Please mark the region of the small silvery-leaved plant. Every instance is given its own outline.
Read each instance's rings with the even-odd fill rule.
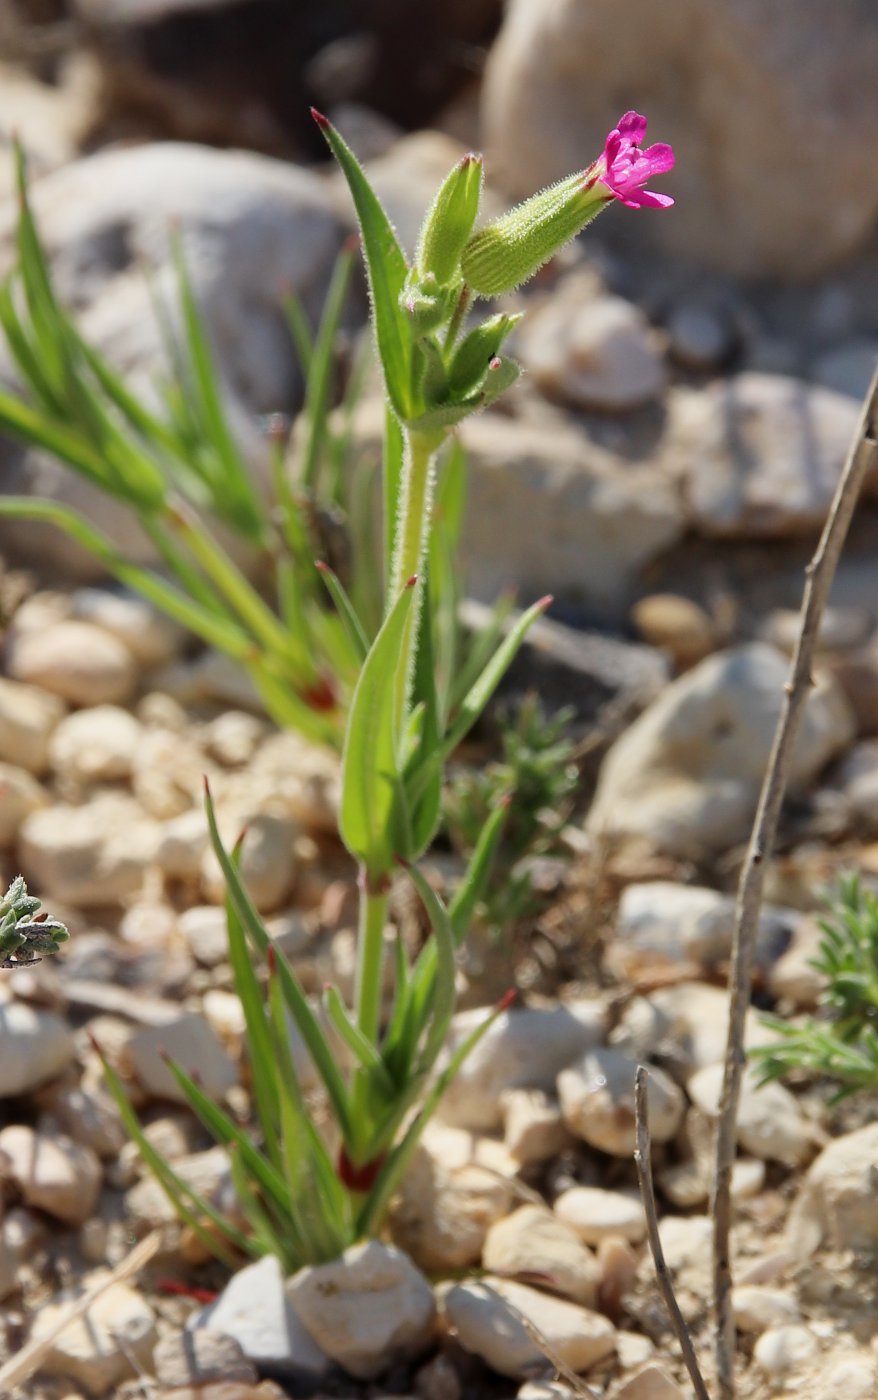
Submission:
[[[505,630],[498,625],[489,651],[460,663],[430,593],[449,572],[448,541],[436,537],[434,496],[441,498],[443,519],[459,517],[462,507],[455,463],[436,484],[439,455],[456,424],[495,400],[519,374],[502,347],[517,318],[500,312],[468,327],[473,298],[491,299],[522,284],[613,199],[635,207],[673,202],[643,189],[646,179],[674,163],[666,145],[641,150],[646,120],[629,112],[611,133],[597,162],[477,231],[482,159],[467,155],[448,173],[427,215],[411,264],[361,166],[332,124],[314,115],[345,176],[358,215],[374,333],[387,399],[383,468],[383,564],[386,592],[383,619],[373,636],[341,578],[327,570],[337,617],[358,663],[343,736],[340,835],[359,868],[359,921],[353,1006],[329,985],[318,1008],[307,999],[294,967],[273,944],[238,872],[238,851],[222,846],[210,793],[206,798],[212,845],[226,878],[230,960],[243,1013],[255,1132],[211,1101],[182,1064],[169,1067],[195,1112],[228,1152],[244,1225],[234,1225],[187,1185],[144,1136],[115,1071],[107,1065],[108,1080],[125,1121],[180,1215],[225,1260],[274,1252],[288,1269],[337,1256],[348,1244],[376,1232],[427,1121],[456,1071],[506,1003],[506,999],[461,1043],[445,1048],[456,1002],[456,956],[486,890],[509,810],[505,800],[486,813],[454,900],[445,905],[417,866],[439,827],[445,764],[485,708],[531,625],[551,600],[540,599]],[[388,902],[393,877],[410,880],[424,907],[431,935],[413,958],[400,937],[387,944]],[[294,1064],[288,1029],[292,1020],[320,1078],[324,1103],[315,1116]],[[385,956],[392,960],[392,995],[385,1005]]]
[[[60,945],[68,940],[69,932],[63,923],[41,910],[41,899],[28,894],[24,877],[17,875],[0,901],[0,968],[13,968],[31,965],[57,952]]]
[[[778,1079],[792,1071],[806,1071],[838,1082],[837,1100],[858,1090],[878,1088],[878,899],[853,875],[841,881],[837,890],[828,901],[828,915],[819,921],[823,935],[817,956],[810,963],[825,981],[820,1015],[791,1023],[777,1017],[764,1017],[762,1022],[778,1036],[774,1042],[750,1051],[763,1082]]]

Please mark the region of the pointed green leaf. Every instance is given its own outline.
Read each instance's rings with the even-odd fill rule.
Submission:
[[[424,1008],[432,1010],[432,1018],[419,1061],[419,1070],[424,1073],[430,1070],[445,1041],[454,1011],[456,1001],[454,935],[448,912],[440,899],[421,872],[414,866],[407,866],[407,873],[417,889],[428,915],[433,936],[431,946],[435,951],[431,972],[424,981],[431,989]]]
[[[481,714],[515,656],[532,624],[544,613],[552,601],[551,597],[546,597],[534,604],[518,618],[462,702],[459,712],[443,745],[443,751],[446,756],[454,750]]]
[[[436,1078],[420,1110],[410,1124],[404,1136],[388,1157],[372,1189],[364,1202],[357,1224],[359,1237],[368,1237],[377,1232],[392,1198],[410,1162],[423,1132],[443,1095],[453,1081],[460,1068],[505,1008],[502,1001],[471,1034],[451,1057],[445,1068]]]
[[[369,642],[359,618],[347,593],[335,572],[326,563],[317,562],[316,567],[334,602],[352,647],[360,662],[364,661],[369,649]]]
[[[407,330],[399,304],[408,271],[406,260],[389,220],[358,161],[335,128],[326,118],[315,112],[314,117],[345,176],[355,205],[361,233],[371,297],[376,337],[388,394],[395,412],[404,420],[411,416],[410,349]]]
[[[287,960],[274,946],[255,908],[235,866],[224,847],[217,825],[211,794],[206,790],[205,805],[212,846],[222,870],[230,898],[248,936],[260,953],[267,957],[270,949],[276,961],[278,975],[286,1004],[300,1031],[317,1070],[323,1081],[341,1131],[346,1137],[350,1131],[349,1113],[345,1083],[322,1029],[309,1004],[299,981]]]
[[[178,1216],[190,1227],[207,1250],[233,1270],[240,1264],[233,1250],[259,1257],[251,1241],[222,1217],[213,1207],[180,1177],[147,1138],[129,1101],[120,1077],[99,1049],[108,1090],[115,1103],[126,1130]],[[210,1220],[217,1230],[219,1237],[212,1235],[203,1224],[204,1219]]]
[[[491,812],[480,833],[463,878],[449,907],[449,911],[456,947],[460,947],[469,930],[476,906],[485,895],[508,815],[508,800],[502,802]]]
[[[351,704],[343,757],[342,794],[340,813],[340,833],[349,850],[362,862],[371,878],[381,879],[391,867],[393,855],[393,811],[397,802],[399,722],[397,712],[397,673],[404,664],[403,647],[415,589],[411,579],[397,597],[365,660]]]

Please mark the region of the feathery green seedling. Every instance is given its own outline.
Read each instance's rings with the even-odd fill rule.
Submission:
[[[69,933],[64,923],[49,917],[45,911],[40,914],[41,900],[28,894],[24,877],[17,875],[0,901],[0,968],[12,968],[31,965],[42,960],[42,956],[55,954],[62,943],[68,940]]]
[[[835,894],[827,901],[829,914],[819,922],[823,935],[817,956],[809,964],[826,979],[821,1014],[792,1024],[778,1017],[763,1017],[763,1023],[779,1036],[776,1042],[750,1051],[763,1082],[778,1079],[793,1070],[804,1071],[839,1081],[837,1101],[858,1090],[878,1087],[878,902],[854,874],[841,881]]]
[[[488,815],[508,792],[515,797],[504,831],[493,872],[477,912],[478,921],[494,941],[509,935],[522,920],[535,918],[543,906],[543,897],[534,887],[531,864],[537,856],[568,860],[571,854],[559,837],[569,817],[579,778],[574,745],[567,733],[574,711],[567,709],[547,717],[536,693],[526,695],[514,711],[504,708],[498,715],[502,755],[481,768],[460,767],[450,777],[444,800],[445,826],[454,848],[467,853],[473,849]]]
[[[326,118],[314,114],[349,185],[358,217],[387,406],[383,472],[383,613],[374,631],[340,576],[321,570],[357,669],[343,743],[340,835],[359,868],[359,923],[353,1007],[330,985],[319,1008],[310,1003],[291,963],[274,947],[238,873],[238,852],[223,848],[209,792],[205,795],[212,845],[227,882],[230,959],[246,1022],[246,1044],[257,1124],[245,1129],[206,1095],[183,1065],[170,1068],[193,1110],[228,1152],[246,1231],[239,1230],[191,1190],[145,1140],[119,1078],[108,1065],[109,1084],[132,1134],[179,1213],[222,1258],[275,1252],[289,1269],[335,1256],[349,1243],[376,1232],[426,1123],[459,1067],[491,1023],[491,1014],[453,1053],[445,1049],[456,1001],[455,958],[486,890],[510,809],[504,801],[486,813],[459,889],[446,907],[416,865],[438,830],[445,763],[486,707],[532,623],[551,601],[541,598],[503,634],[502,620],[466,659],[458,651],[453,551],[464,508],[462,463],[453,452],[441,477],[438,458],[455,424],[493,401],[517,377],[517,366],[500,353],[515,318],[499,314],[467,330],[471,294],[496,295],[523,281],[612,198],[635,201],[657,158],[637,151],[645,123],[630,113],[609,137],[604,155],[581,175],[474,234],[481,187],[481,159],[468,155],[451,170],[427,215],[414,260],[409,266],[384,210],[352,152]],[[431,935],[413,959],[397,935],[393,950],[393,994],[389,1008],[383,998],[389,892],[395,874],[412,882],[426,912]],[[305,1096],[289,1040],[292,1022],[320,1080],[325,1108],[319,1125]],[[566,764],[566,750],[555,748],[552,761]],[[264,966],[267,992],[256,969]]]

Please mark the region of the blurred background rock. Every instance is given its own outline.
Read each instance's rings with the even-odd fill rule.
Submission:
[[[492,521],[469,540],[471,588],[483,599],[514,577],[526,593],[559,591],[570,618],[617,626],[638,599],[658,590],[686,596],[725,620],[731,595],[737,617],[795,604],[801,568],[821,520],[878,350],[878,8],[869,0],[678,0],[661,6],[643,0],[401,0],[0,0],[0,147],[18,130],[29,153],[34,205],[62,296],[78,311],[85,334],[147,394],[160,354],[143,268],[169,285],[168,228],[183,226],[195,290],[215,343],[238,436],[256,473],[267,470],[257,415],[298,412],[303,383],[279,302],[284,288],[296,290],[316,316],[337,248],[353,223],[348,199],[307,111],[311,103],[330,114],[363,160],[408,249],[439,179],[465,148],[485,149],[490,213],[594,158],[610,125],[630,106],[648,114],[650,139],[673,142],[678,165],[663,183],[678,203],[662,218],[613,207],[526,292],[529,313],[514,348],[528,372],[513,397],[470,427],[474,518]],[[58,465],[0,442],[0,487],[70,500],[110,529],[105,507]],[[878,595],[878,521],[867,503],[836,593],[842,605]],[[0,159],[0,275],[13,257],[12,161]],[[359,420],[366,445],[372,442],[377,405],[368,395]],[[365,324],[364,297],[349,309],[349,330]],[[118,520],[115,535],[138,556],[138,543]]]

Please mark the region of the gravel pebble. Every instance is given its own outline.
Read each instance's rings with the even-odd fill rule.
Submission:
[[[444,1310],[462,1348],[480,1357],[502,1375],[524,1380],[551,1371],[551,1364],[532,1338],[521,1318],[525,1318],[545,1336],[553,1351],[572,1371],[583,1372],[612,1354],[615,1348],[615,1329],[606,1318],[570,1302],[552,1297],[525,1285],[488,1276],[482,1280],[467,1281],[451,1287],[444,1299]]]
[[[646,1218],[641,1201],[635,1194],[590,1187],[575,1186],[564,1192],[555,1200],[553,1208],[557,1217],[573,1228],[584,1242],[595,1246],[607,1237],[619,1237],[633,1243],[639,1243],[646,1236]]]
[[[799,1369],[810,1363],[818,1350],[818,1342],[812,1331],[798,1323],[778,1326],[774,1326],[763,1332],[755,1344],[753,1353],[754,1359],[770,1377],[778,1377]]]
[[[600,1269],[596,1259],[573,1229],[541,1205],[526,1204],[489,1228],[482,1254],[484,1269],[499,1276],[516,1278],[523,1282],[532,1281],[543,1287],[589,1307],[595,1306]]]
[[[43,774],[48,766],[51,735],[64,714],[66,707],[60,698],[43,689],[10,679],[0,678],[0,761],[14,763],[37,776]]]
[[[134,1374],[132,1365],[149,1370],[156,1337],[155,1320],[151,1309],[141,1294],[125,1284],[115,1283],[104,1291],[84,1315],[63,1329],[52,1341],[41,1367],[46,1373],[72,1379],[94,1396],[101,1396]],[[30,1340],[38,1341],[51,1334],[71,1303],[80,1295],[78,1289],[61,1293],[37,1312]],[[82,1279],[82,1291],[86,1291],[104,1276],[93,1274]]]
[[[137,666],[131,651],[115,637],[104,630],[89,623],[76,621],[60,621],[43,629],[14,632],[7,645],[7,668],[12,678],[37,686],[72,704],[83,707],[104,704],[123,704],[132,698],[137,682]]]
[[[97,1203],[101,1184],[101,1163],[92,1150],[60,1134],[47,1135],[22,1124],[14,1124],[0,1131],[0,1173],[18,1188],[26,1204],[41,1209],[66,1224],[79,1225],[89,1218]]]
[[[286,1292],[280,1261],[270,1255],[243,1268],[234,1275],[217,1300],[191,1317],[187,1324],[197,1356],[209,1354],[216,1345],[211,1339],[219,1332],[232,1339],[248,1361],[265,1372],[311,1384],[318,1383],[328,1374],[329,1361],[303,1324]]]
[[[315,1341],[334,1361],[360,1380],[378,1377],[397,1361],[410,1361],[427,1348],[434,1334],[436,1306],[431,1286],[404,1253],[375,1239],[346,1249],[338,1261],[302,1269],[287,1284],[287,1293],[296,1312]]]
[[[118,706],[106,704],[76,712],[61,720],[55,729],[50,742],[50,763],[57,775],[84,784],[118,781],[130,777],[134,755],[142,734],[141,726],[132,714]]]

